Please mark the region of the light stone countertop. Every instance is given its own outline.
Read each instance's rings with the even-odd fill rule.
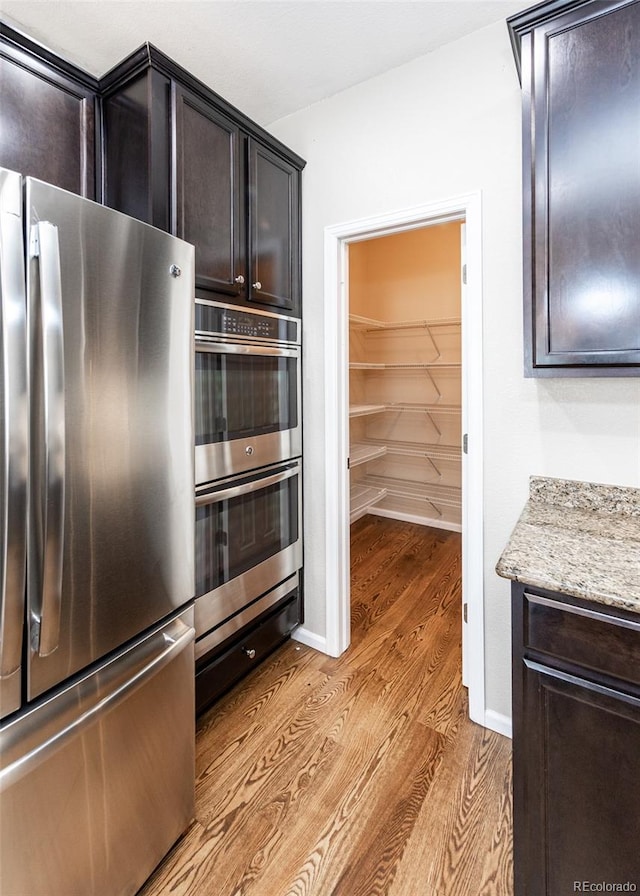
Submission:
[[[496,567],[497,574],[533,586],[640,613],[640,489],[532,476],[530,483],[530,496]]]

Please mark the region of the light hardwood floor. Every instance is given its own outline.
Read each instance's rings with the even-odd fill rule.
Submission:
[[[197,730],[196,821],[140,892],[140,896],[408,896],[508,896],[512,891],[511,741],[470,722],[460,674],[460,535],[367,515],[352,527],[352,647],[335,660],[290,641],[199,719]]]

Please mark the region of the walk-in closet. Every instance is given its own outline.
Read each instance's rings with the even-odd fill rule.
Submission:
[[[349,244],[349,382],[351,523],[368,513],[461,532],[461,333],[462,223],[456,220]]]

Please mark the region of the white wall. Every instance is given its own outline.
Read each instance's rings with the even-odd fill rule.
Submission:
[[[325,598],[324,489],[326,473],[323,454],[324,393],[323,388],[323,235],[326,226],[431,202],[481,189],[483,205],[485,474],[485,582],[486,698],[488,711],[510,717],[509,583],[495,576],[494,566],[526,499],[529,475],[547,475],[640,487],[640,379],[582,379],[527,380],[523,378],[521,252],[520,95],[506,27],[502,21],[270,126],[272,132],[308,160],[303,179],[303,248],[305,339],[305,426],[306,628],[322,638],[325,630],[324,607]]]

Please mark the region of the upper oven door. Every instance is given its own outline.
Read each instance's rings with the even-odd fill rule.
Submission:
[[[298,346],[283,346],[233,342],[197,337],[195,361],[195,457],[196,483],[200,484],[299,456],[301,452],[300,394],[301,387],[300,350]]]

